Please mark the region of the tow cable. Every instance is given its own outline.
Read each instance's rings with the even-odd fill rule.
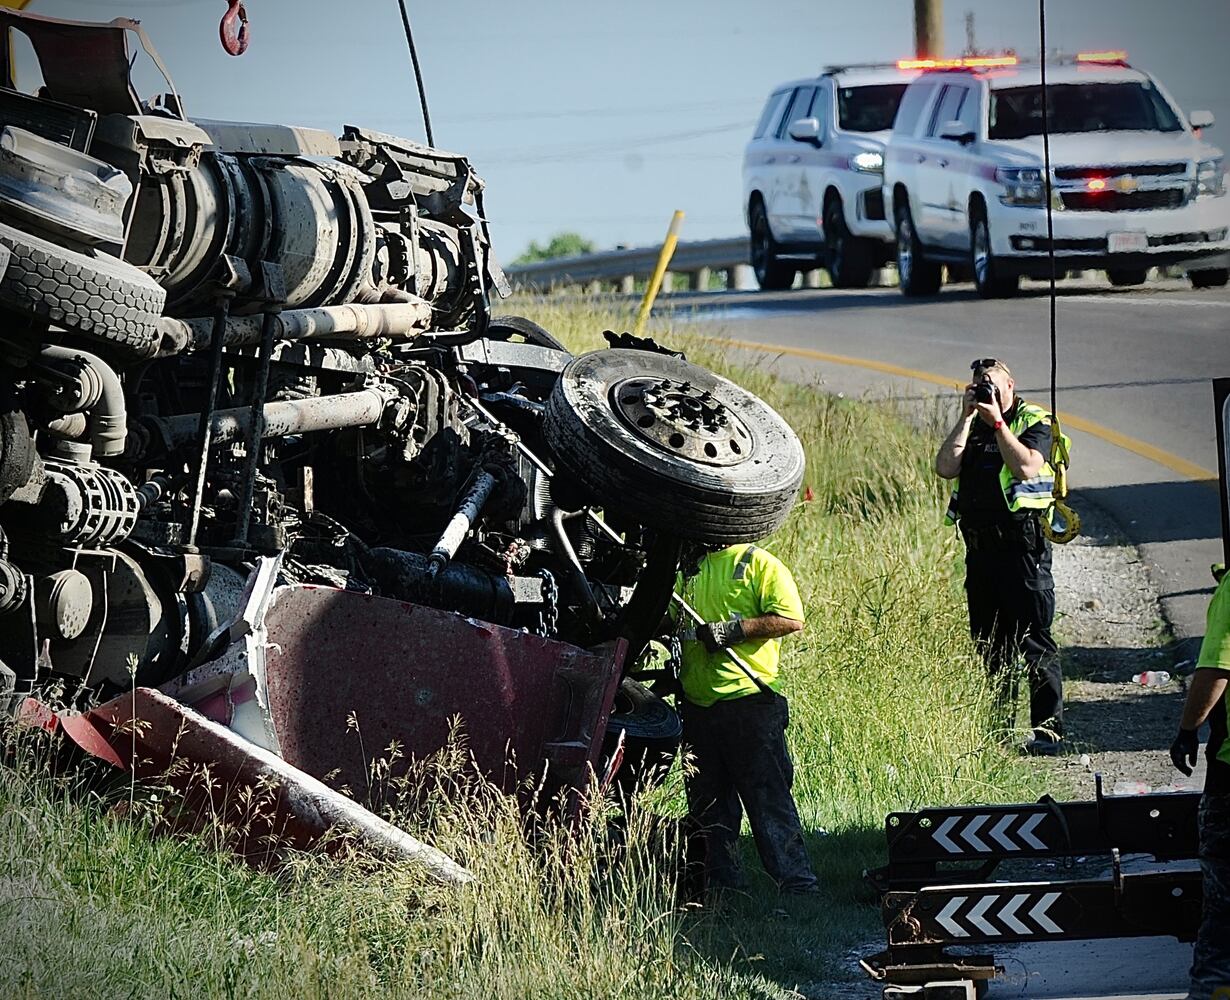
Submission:
[[[1046,61],[1047,57],[1046,1],[1039,0],[1040,79],[1044,168],[1043,174],[1048,243],[1049,273],[1049,308],[1051,444],[1049,462],[1054,472],[1053,500],[1041,521],[1044,534],[1055,544],[1066,544],[1079,535],[1081,524],[1079,516],[1065,501],[1068,493],[1067,474],[1069,459],[1069,443],[1063,434],[1057,411],[1057,331],[1056,313],[1057,305],[1057,276],[1053,216],[1053,192],[1051,167],[1049,113]],[[1063,528],[1057,531],[1052,523],[1056,512],[1062,520]]]
[[[223,49],[231,56],[240,56],[247,50],[250,39],[249,21],[243,0],[228,0],[228,10],[223,16],[219,26],[219,35]]]

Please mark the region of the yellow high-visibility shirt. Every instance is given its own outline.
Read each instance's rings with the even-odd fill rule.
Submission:
[[[1196,669],[1217,669],[1230,671],[1230,574],[1226,574],[1220,583],[1208,608],[1206,631],[1197,660]],[[1226,739],[1226,711],[1224,695],[1221,703],[1216,706],[1210,718],[1210,745],[1221,739],[1220,745],[1213,752],[1217,761],[1230,766],[1230,739]],[[1210,759],[1210,776],[1214,763]]]
[[[708,622],[749,619],[768,614],[804,621],[804,611],[795,581],[783,563],[765,549],[746,544],[739,544],[705,555],[696,574],[684,580],[681,574],[676,581],[676,590]],[[685,639],[682,644],[681,680],[686,700],[705,708],[717,702],[758,693],[759,689],[724,651],[710,654],[699,639]],[[733,647],[761,681],[774,690],[779,690],[778,669],[781,639],[760,639],[746,641]],[[684,622],[689,633],[694,630],[691,620]],[[679,620],[677,609],[672,608],[672,616]]]

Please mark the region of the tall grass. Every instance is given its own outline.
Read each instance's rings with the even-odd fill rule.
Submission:
[[[635,809],[615,846],[602,814],[569,836],[550,828],[529,843],[513,804],[471,782],[457,792],[461,760],[446,755],[423,780],[436,789],[430,808],[400,821],[471,868],[478,881],[461,891],[434,885],[412,867],[303,857],[277,876],[255,873],[199,844],[149,837],[146,822],[117,814],[93,785],[50,778],[38,740],[22,737],[0,779],[0,997],[322,997],[660,998],[825,996],[824,980],[847,973],[846,951],[876,939],[877,917],[860,871],[880,860],[884,813],[929,803],[1010,800],[1037,795],[1037,777],[1002,745],[992,721],[989,694],[966,635],[955,542],[939,525],[944,495],[928,468],[933,444],[886,406],[844,401],[731,364],[700,340],[683,339],[689,357],[723,371],[768,400],[796,427],[806,446],[811,497],[766,544],[793,568],[807,608],[808,630],[786,642],[783,668],[792,717],[789,733],[808,845],[828,893],[819,901],[782,905],[762,877],[749,896],[714,912],[677,910],[666,825]],[[509,309],[538,320],[579,350],[601,345],[600,329],[628,321],[602,304],[583,306],[545,299],[513,302]],[[653,798],[655,809],[681,809],[677,771]]]

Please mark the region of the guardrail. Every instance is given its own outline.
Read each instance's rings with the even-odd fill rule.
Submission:
[[[582,285],[592,292],[612,288],[631,295],[638,279],[648,278],[654,269],[660,248],[654,247],[606,251],[587,255],[509,266],[504,269],[510,281],[518,287],[545,289],[555,286]],[[754,281],[748,261],[749,242],[746,236],[732,238],[678,243],[661,290],[667,293],[673,289],[672,275],[687,274],[690,290],[707,290],[714,272],[725,272],[725,286],[730,289],[753,287]]]

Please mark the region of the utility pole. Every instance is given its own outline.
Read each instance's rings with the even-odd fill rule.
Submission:
[[[965,11],[966,50],[964,54],[968,56],[975,56],[979,55],[976,43],[975,26],[975,14],[973,10]]]
[[[943,0],[914,0],[915,38],[915,56],[921,59],[943,57],[942,12]]]

